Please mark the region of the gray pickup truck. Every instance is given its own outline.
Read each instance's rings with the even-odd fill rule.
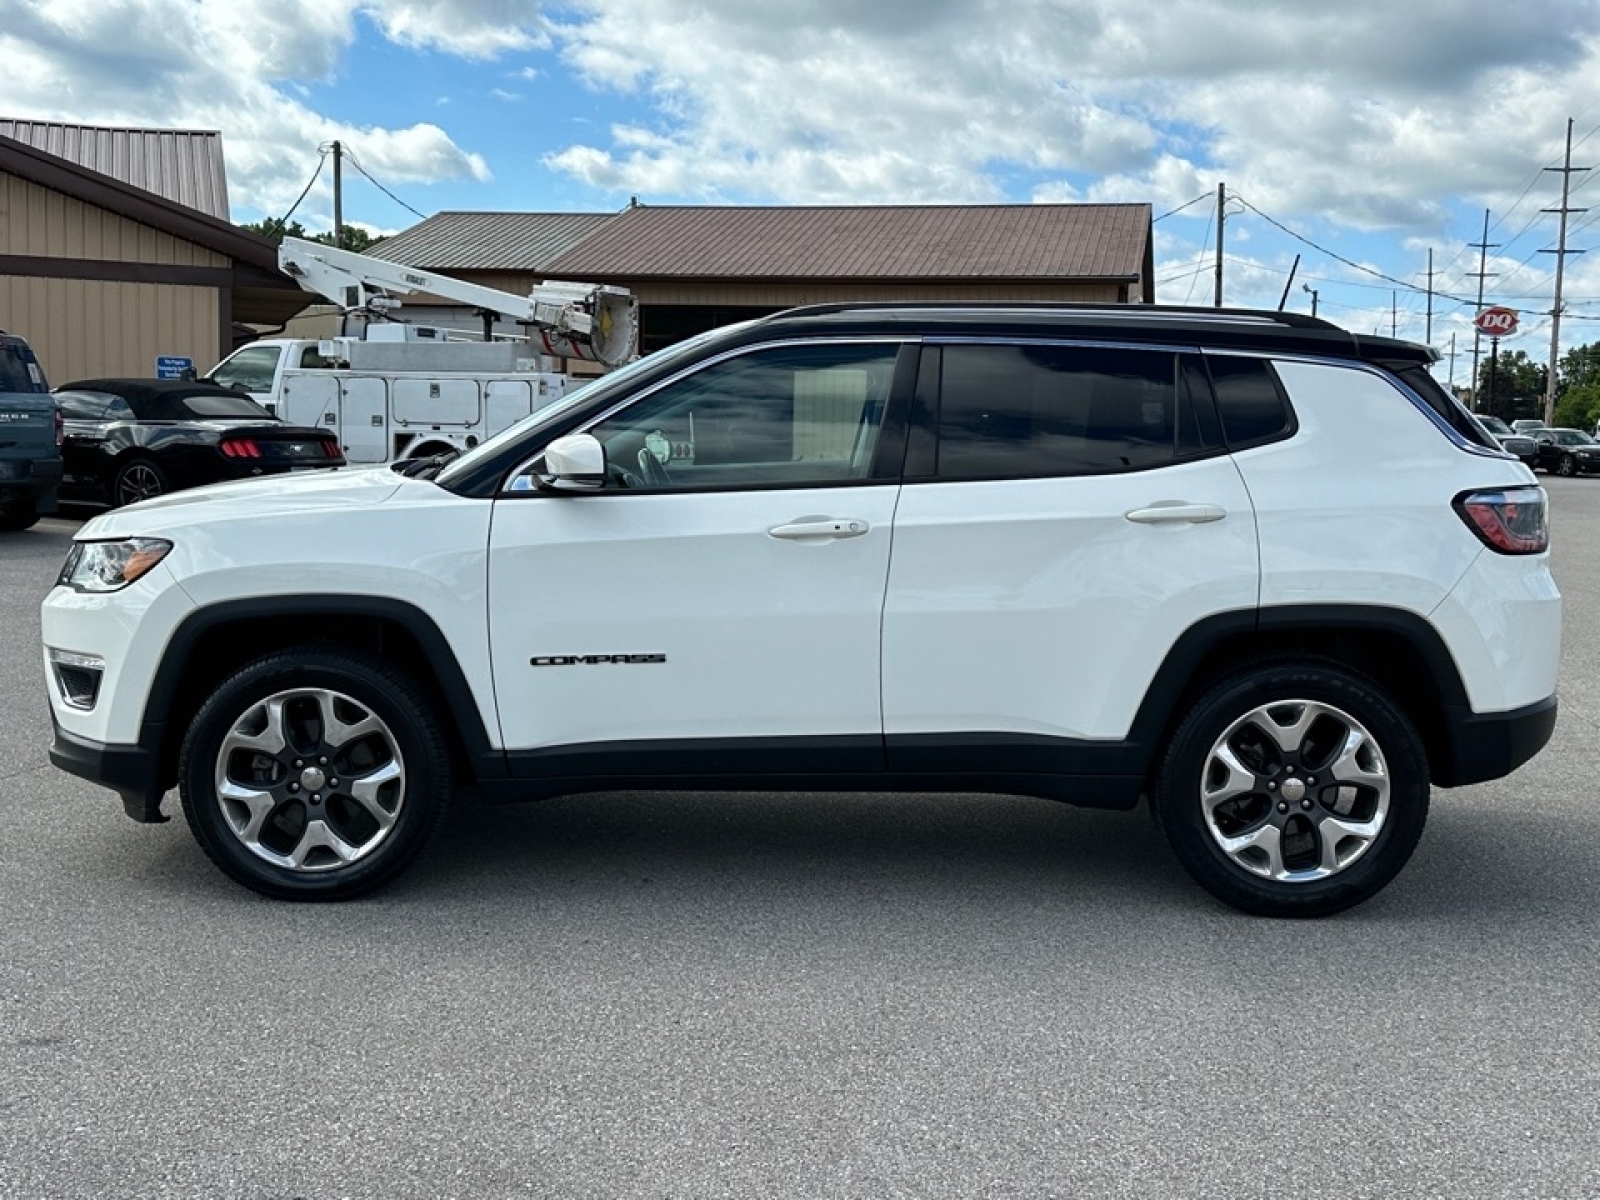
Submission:
[[[23,338],[0,331],[0,532],[16,532],[33,526],[41,514],[55,512],[57,489],[62,477],[62,423],[58,408],[32,350]]]

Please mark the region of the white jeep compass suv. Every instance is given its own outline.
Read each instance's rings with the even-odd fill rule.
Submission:
[[[1010,792],[1114,809],[1147,800],[1182,864],[1216,897],[1255,914],[1326,915],[1372,896],[1398,872],[1419,842],[1431,789],[1505,776],[1543,747],[1555,723],[1561,601],[1548,569],[1545,492],[1427,373],[1433,351],[1289,314],[1145,307],[828,305],[729,327],[638,360],[456,459],[216,486],[115,510],[84,525],[42,613],[56,765],[117,790],[134,820],[160,821],[163,793],[176,784],[193,834],[220,868],[250,888],[281,898],[346,898],[388,881],[415,857],[460,787],[497,799],[619,788]]]

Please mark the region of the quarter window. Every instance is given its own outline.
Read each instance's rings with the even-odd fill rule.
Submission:
[[[1174,460],[1178,426],[1177,355],[1168,352],[1054,345],[956,345],[943,348],[938,427],[937,476],[949,479],[1009,478],[1113,472],[1159,465]]]
[[[722,361],[663,388],[589,430],[606,448],[609,487],[692,489],[730,486],[803,485],[864,479],[869,473],[893,378],[897,347],[888,344],[780,347]]]
[[[1289,428],[1289,412],[1271,365],[1263,359],[1206,355],[1207,361],[1226,438],[1231,450],[1271,440]]]

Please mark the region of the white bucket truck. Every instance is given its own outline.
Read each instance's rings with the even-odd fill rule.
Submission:
[[[464,450],[560,397],[579,382],[559,369],[565,359],[592,362],[607,370],[633,355],[637,325],[636,302],[623,288],[547,281],[523,297],[301,239],[284,238],[279,265],[304,287],[365,318],[363,336],[320,339],[266,338],[238,349],[207,375],[211,381],[246,391],[286,421],[336,429],[348,461],[374,463]],[[524,328],[524,335],[505,340],[451,340],[444,329],[391,321],[399,296],[421,293],[471,305],[484,318],[487,336],[495,319],[511,320]]]

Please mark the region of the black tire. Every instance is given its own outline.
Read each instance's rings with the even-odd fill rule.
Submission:
[[[35,502],[30,499],[19,499],[0,504],[0,532],[21,532],[34,526],[40,518]]]
[[[1573,477],[1577,472],[1577,465],[1573,455],[1568,454],[1563,456],[1558,460],[1555,473],[1564,477]]]
[[[1425,826],[1430,790],[1425,749],[1409,718],[1378,686],[1331,663],[1314,661],[1265,663],[1224,680],[1205,693],[1178,726],[1158,768],[1151,794],[1153,810],[1180,862],[1204,889],[1231,906],[1264,917],[1316,917],[1339,912],[1369,899],[1389,883],[1411,857]]]
[[[110,501],[113,507],[119,507],[164,494],[170,490],[170,483],[166,474],[155,460],[142,454],[121,461],[113,475],[110,487]]]
[[[431,837],[452,795],[451,760],[444,732],[432,705],[409,677],[373,655],[330,648],[306,647],[271,655],[241,669],[218,688],[189,725],[180,754],[179,785],[185,816],[200,846],[222,871],[251,889],[282,900],[340,900],[368,892],[389,881],[415,858]]]

